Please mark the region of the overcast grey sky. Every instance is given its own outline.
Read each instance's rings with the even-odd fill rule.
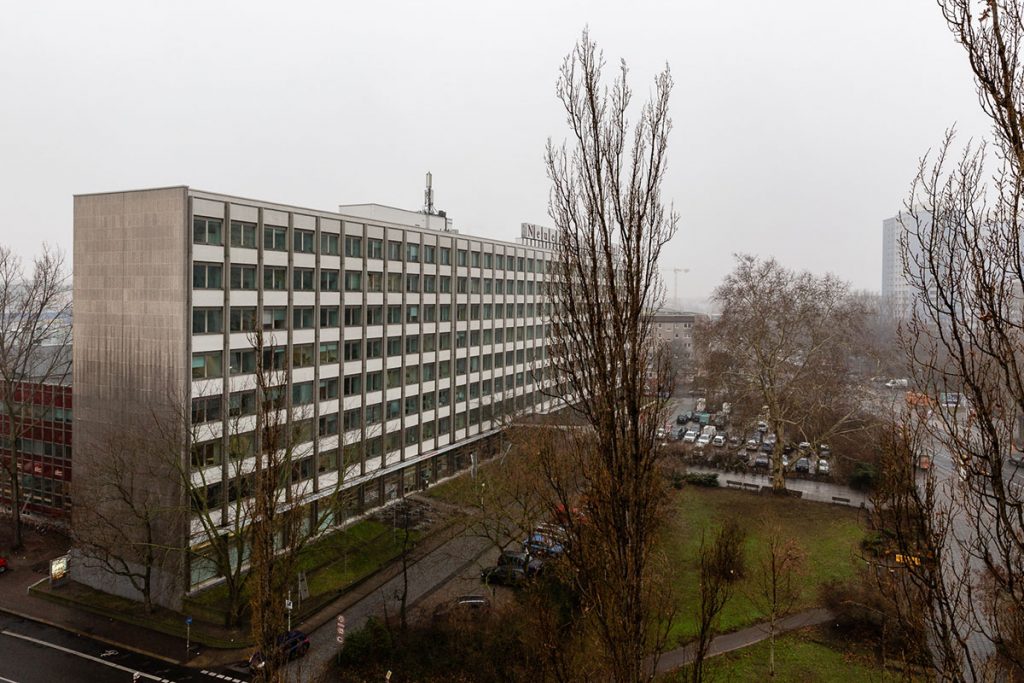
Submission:
[[[966,62],[931,0],[734,0],[727,2],[322,2],[135,2],[6,3],[0,23],[0,240],[29,255],[43,239],[72,247],[72,194],[177,184],[320,209],[335,209],[339,203],[375,202],[419,210],[425,171],[433,171],[436,202],[464,233],[513,238],[522,222],[550,223],[546,213],[548,185],[542,161],[544,141],[567,134],[553,90],[558,67],[587,23],[612,66],[625,57],[638,99],[647,96],[654,73],[668,61],[675,77],[670,165],[665,192],[681,213],[680,232],[662,258],[670,290],[672,266],[691,269],[679,282],[684,297],[704,297],[730,268],[732,251],[776,256],[787,266],[833,272],[860,288],[880,287],[881,220],[899,209],[919,156],[938,143],[945,127],[957,122],[963,136],[986,134]]]

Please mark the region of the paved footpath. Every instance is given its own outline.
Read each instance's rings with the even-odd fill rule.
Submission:
[[[734,632],[717,636],[712,641],[709,649],[708,658],[750,646],[768,638],[768,623],[763,623]],[[828,609],[815,608],[786,617],[778,621],[776,627],[776,635],[828,622],[834,617]],[[666,673],[685,666],[693,660],[695,646],[691,644],[662,654],[658,661],[657,673]]]
[[[871,504],[868,495],[845,486],[826,481],[791,477],[786,480],[786,489],[801,491],[803,499],[821,502],[849,505],[855,507],[866,507]],[[771,486],[771,477],[765,474],[739,473],[694,465],[686,465],[687,472],[717,474],[719,483],[722,488],[744,488],[754,491],[759,491],[760,487]]]

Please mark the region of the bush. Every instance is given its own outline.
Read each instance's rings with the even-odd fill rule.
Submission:
[[[682,476],[683,482],[697,486],[708,487],[719,487],[718,474],[714,473],[703,474],[695,473],[688,473]],[[681,488],[681,486],[677,486],[677,488]]]
[[[850,487],[859,491],[869,491],[874,489],[877,479],[877,471],[875,465],[868,463],[857,463],[850,478]]]

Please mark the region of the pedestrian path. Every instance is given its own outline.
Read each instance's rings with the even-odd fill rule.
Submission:
[[[868,507],[870,503],[869,497],[864,493],[832,482],[809,479],[787,478],[786,487],[790,490],[801,491],[801,498],[821,502],[848,505],[855,507]],[[718,474],[719,486],[756,491],[760,491],[762,487],[771,487],[771,478],[768,474],[740,473],[699,466],[687,465],[687,472],[706,474]]]
[[[707,656],[712,657],[750,646],[769,638],[768,623],[761,623],[741,630],[715,637],[712,641]],[[829,622],[834,616],[829,610],[822,608],[814,608],[780,619],[776,625],[776,635]],[[688,645],[663,653],[657,662],[657,673],[671,672],[692,662],[694,657],[695,644]]]

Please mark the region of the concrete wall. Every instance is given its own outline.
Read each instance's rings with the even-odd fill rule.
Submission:
[[[75,487],[94,484],[111,435],[123,430],[134,436],[154,433],[155,420],[167,426],[178,425],[188,380],[189,240],[187,187],[179,187],[155,190],[80,196],[74,199],[74,381]],[[182,594],[182,557],[174,557],[159,579],[158,601],[177,608]],[[153,486],[171,507],[181,503],[181,488],[156,460],[164,456],[154,447]],[[76,575],[72,566],[73,578],[114,593],[129,594],[135,592],[126,584],[100,572],[82,570]],[[179,545],[183,532],[180,524],[173,524],[162,542]]]

